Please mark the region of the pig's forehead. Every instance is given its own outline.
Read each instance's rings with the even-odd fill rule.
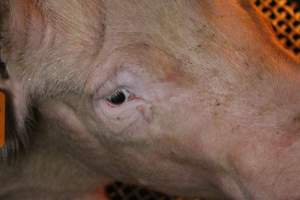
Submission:
[[[244,3],[238,0],[201,0],[179,1],[163,1],[157,0],[149,1],[145,0],[135,1],[119,1],[111,0],[105,2],[105,31],[104,52],[108,52],[112,49],[128,45],[128,43],[139,43],[144,42],[165,50],[177,58],[190,61],[198,66],[201,65],[220,65],[216,60],[224,64],[227,63],[221,59],[230,60],[234,62],[245,57],[247,55],[252,58],[256,58],[260,54],[266,49],[266,37],[260,31],[256,21],[249,14],[247,8],[245,8]],[[237,59],[232,56],[239,56]]]
[[[128,40],[147,40],[147,42],[153,42],[162,45],[167,43],[170,46],[176,46],[176,50],[180,48],[180,46],[195,45],[199,40],[213,36],[213,30],[208,28],[208,23],[204,15],[202,10],[205,6],[201,1],[161,1],[157,0],[151,1],[147,1],[143,0],[139,1],[121,1],[113,1],[105,1],[106,15],[105,23],[106,25],[106,33],[107,39],[112,38],[115,40],[121,37],[124,43],[124,38],[128,37]],[[202,31],[203,34],[197,35],[197,31]]]
[[[119,46],[126,45],[126,43],[138,42],[145,40],[149,43],[167,50],[177,58],[184,55],[194,63],[205,65],[219,65],[214,61],[219,61],[225,65],[227,61],[240,66],[247,64],[258,68],[268,68],[265,66],[272,66],[274,63],[283,65],[284,60],[288,60],[277,47],[273,42],[272,34],[270,33],[269,26],[264,26],[261,18],[257,16],[253,16],[254,10],[253,5],[254,1],[248,0],[201,0],[179,1],[163,1],[157,0],[149,1],[145,0],[135,1],[125,1],[109,0],[104,3],[106,11],[106,17],[105,22],[106,26],[105,37],[106,47],[112,49]],[[260,60],[262,55],[264,55],[264,59]]]
[[[157,0],[149,1],[145,0],[135,1],[121,1],[111,0],[104,3],[105,9],[105,41],[109,48],[123,46],[135,42],[147,42],[156,46],[160,46],[167,49],[167,51],[173,54],[184,54],[192,58],[199,59],[204,54],[211,54],[238,51],[243,54],[259,53],[258,49],[263,50],[266,46],[266,37],[270,36],[261,32],[256,20],[247,13],[252,8],[243,6],[251,1],[230,0],[226,1],[222,0],[201,0],[179,1],[163,1]]]

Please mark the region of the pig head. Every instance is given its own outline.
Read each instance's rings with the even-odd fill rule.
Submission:
[[[74,199],[92,191],[99,185],[115,179],[142,185],[171,194],[187,196],[226,199],[300,199],[300,100],[299,63],[283,52],[273,40],[270,29],[254,11],[250,0],[150,0],[58,0],[1,0],[1,60],[5,63],[8,77],[1,77],[0,88],[6,93],[9,102],[6,138],[6,144],[1,150],[0,181],[0,199]]]

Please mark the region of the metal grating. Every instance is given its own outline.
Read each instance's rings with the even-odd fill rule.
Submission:
[[[251,0],[253,4],[256,9],[266,20],[271,26],[275,34],[275,37],[277,41],[283,49],[294,57],[296,57],[300,62],[300,0]]]
[[[116,182],[106,187],[106,193],[108,197],[109,200],[201,200],[199,199],[188,199],[176,197],[167,196],[167,195],[157,192],[146,189],[144,187],[138,186],[128,185],[120,182]]]
[[[110,200],[174,200],[177,198],[167,196],[167,195],[161,193],[148,190],[139,186],[126,185],[126,184],[120,182],[116,182],[116,183],[110,185],[106,187],[106,192]]]

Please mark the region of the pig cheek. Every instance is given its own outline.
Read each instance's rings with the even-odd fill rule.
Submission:
[[[103,100],[94,102],[94,108],[97,118],[102,121],[107,128],[116,136],[121,137],[128,137],[127,133],[128,134],[133,137],[141,137],[143,133],[141,133],[135,129],[130,128],[138,123],[150,123],[152,120],[152,106],[148,103],[142,102],[130,105],[127,105],[126,109],[122,109],[121,107],[115,107],[111,105],[107,102]]]

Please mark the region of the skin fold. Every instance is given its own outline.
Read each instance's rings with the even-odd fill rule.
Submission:
[[[141,185],[174,195],[212,199],[265,200],[300,199],[300,148],[299,139],[300,121],[299,64],[282,51],[274,41],[270,29],[255,13],[248,0],[138,0],[21,0],[0,0],[1,32],[0,43],[1,59],[6,65],[9,78],[0,80],[0,86],[11,98],[11,119],[8,124],[12,129],[5,134],[15,134],[1,151],[0,176],[0,199],[8,200],[29,199],[93,199],[98,187],[115,180]]]

